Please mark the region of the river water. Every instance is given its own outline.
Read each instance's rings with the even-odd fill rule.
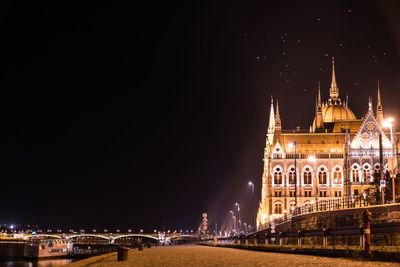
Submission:
[[[24,243],[20,241],[0,241],[0,267],[57,267],[65,265],[73,261],[73,259],[55,259],[37,260],[23,259],[23,253]]]
[[[56,267],[63,266],[73,261],[72,259],[49,259],[47,260],[40,260],[36,261],[30,260],[22,260],[4,261],[0,260],[0,266],[3,267]]]

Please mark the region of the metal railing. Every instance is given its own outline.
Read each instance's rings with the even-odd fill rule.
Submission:
[[[354,195],[356,196],[352,196],[323,200],[316,198],[314,202],[309,204],[304,205],[300,207],[294,208],[290,214],[284,214],[284,216],[277,218],[275,218],[268,222],[263,225],[260,225],[258,230],[262,230],[268,228],[274,224],[280,224],[292,220],[292,218],[298,216],[315,212],[320,212],[325,211],[336,210],[365,207],[377,205],[375,198],[368,196]]]

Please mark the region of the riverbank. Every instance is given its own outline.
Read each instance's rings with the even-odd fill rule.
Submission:
[[[365,260],[364,251],[360,247],[338,246],[319,247],[313,246],[304,246],[300,247],[284,245],[281,246],[277,245],[259,245],[227,244],[220,244],[216,245],[210,244],[200,244],[205,246],[220,247],[229,248],[240,249],[264,252],[299,254],[306,255],[314,255],[316,256],[350,258],[356,260]],[[367,260],[375,261],[379,261],[400,262],[400,247],[390,247],[371,247],[371,255]]]
[[[116,260],[117,254],[116,252],[112,252],[112,253],[105,254],[84,259],[77,261],[74,262],[67,265],[69,267],[78,267],[91,265],[98,262],[102,262],[110,258],[115,258]]]
[[[128,256],[128,260],[118,262],[116,253],[112,253],[83,260],[65,266],[68,267],[82,267],[86,266],[95,267],[106,267],[110,266],[127,267],[133,266],[137,267],[178,266],[207,267],[227,267],[266,266],[277,267],[298,266],[351,267],[355,266],[364,267],[368,267],[385,266],[390,267],[399,266],[399,263],[395,262],[363,261],[359,261],[346,258],[338,258],[309,255],[304,255],[280,253],[262,252],[250,250],[222,247],[203,246],[195,245],[183,245],[181,246],[163,246],[146,249],[142,251],[134,250],[130,250]]]

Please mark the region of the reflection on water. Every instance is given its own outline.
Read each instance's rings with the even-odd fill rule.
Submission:
[[[65,265],[72,262],[72,260],[70,259],[49,259],[49,260],[29,261],[30,260],[24,261],[10,261],[0,262],[0,266],[3,267],[57,267]]]

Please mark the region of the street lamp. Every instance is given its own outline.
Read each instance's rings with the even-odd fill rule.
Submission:
[[[236,202],[235,205],[237,208],[237,217],[239,225],[238,224],[239,228],[239,232],[241,231],[241,227],[240,218],[241,220],[240,213],[240,204]]]
[[[295,206],[297,209],[297,172],[296,155],[296,144],[297,144],[295,140],[293,143],[288,143],[289,147],[293,147],[294,151],[294,170],[295,168],[294,174],[295,190]]]
[[[395,137],[393,131],[393,124],[394,120],[393,118],[389,118],[383,122],[383,127],[388,128],[390,129],[391,143],[391,150],[392,157],[389,166],[391,171],[392,189],[392,203],[395,203],[395,178],[396,174],[395,170],[397,167],[397,145],[395,141]]]
[[[252,217],[253,225],[256,225],[255,207],[254,202],[254,183],[251,181],[249,181],[248,184],[251,188],[251,192],[252,196],[251,200],[252,208],[252,214],[253,212]]]
[[[230,212],[230,213],[232,217],[232,224],[233,232],[236,232],[236,228],[235,225],[236,225],[234,213],[231,209]]]

